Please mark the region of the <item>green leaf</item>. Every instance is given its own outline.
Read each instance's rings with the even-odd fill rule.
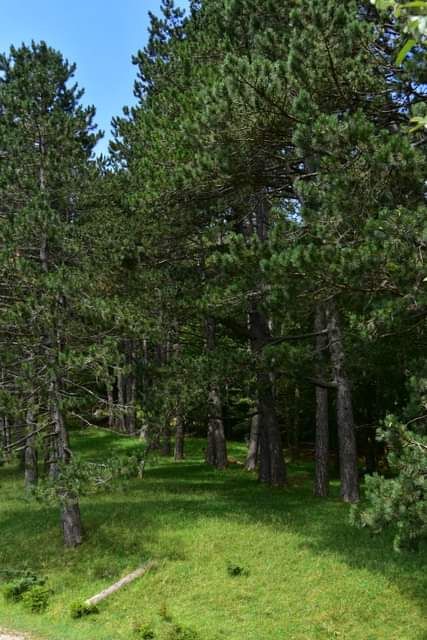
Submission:
[[[400,51],[396,59],[396,64],[400,66],[410,51],[416,44],[416,40],[412,38],[405,43],[405,44]]]
[[[423,0],[414,0],[412,1],[404,4],[400,6],[400,10],[401,9],[420,8],[426,10],[427,10],[427,2]]]

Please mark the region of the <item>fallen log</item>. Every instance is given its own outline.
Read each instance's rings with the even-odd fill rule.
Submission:
[[[137,569],[133,572],[124,577],[106,589],[96,595],[85,601],[85,606],[94,606],[129,583],[142,576],[155,566],[156,566],[156,562],[151,560],[146,563]]]

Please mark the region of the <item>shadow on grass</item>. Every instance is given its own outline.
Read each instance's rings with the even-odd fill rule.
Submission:
[[[5,511],[1,521],[2,543],[2,564],[19,568],[27,563],[29,558],[34,565],[55,568],[66,560],[69,571],[78,573],[95,553],[106,563],[114,563],[118,570],[145,558],[149,547],[156,544],[158,531],[166,526],[173,527],[197,526],[199,520],[213,518],[226,521],[231,519],[249,523],[260,523],[278,530],[282,528],[298,535],[301,547],[319,555],[334,554],[351,568],[362,569],[383,575],[395,584],[402,594],[422,606],[425,601],[425,585],[422,568],[425,557],[421,554],[394,554],[392,548],[391,536],[372,537],[368,532],[351,527],[348,520],[348,507],[338,499],[338,486],[333,487],[331,499],[321,500],[313,498],[308,464],[290,467],[290,486],[283,490],[269,488],[258,484],[254,476],[237,466],[223,472],[215,471],[195,459],[174,464],[169,461],[159,461],[158,466],[149,467],[143,480],[130,482],[127,491],[82,500],[82,508],[85,525],[89,533],[86,542],[78,552],[64,554],[60,537],[57,509],[52,508],[30,509],[26,503],[16,500]],[[185,559],[185,548],[177,553],[171,536],[170,549],[166,544],[161,553],[165,559]],[[15,476],[2,468],[0,472],[0,481],[5,483]],[[116,440],[107,436],[102,444],[104,448],[114,447]],[[85,452],[92,452],[94,441],[87,444]]]

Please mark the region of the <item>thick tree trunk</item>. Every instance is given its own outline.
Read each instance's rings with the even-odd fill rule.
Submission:
[[[328,390],[326,387],[316,386],[315,390],[316,402],[316,422],[315,445],[315,472],[314,495],[318,497],[326,497],[329,492],[329,475],[328,471],[329,449],[329,429],[328,406]],[[324,371],[325,351],[328,345],[328,339],[326,334],[316,335],[316,374],[320,380],[324,377]],[[318,305],[316,309],[315,322],[315,332],[318,333],[325,330],[326,326],[325,312],[322,306]]]
[[[351,386],[345,367],[345,355],[338,313],[335,305],[333,301],[327,307],[329,346],[334,372],[335,381],[337,385],[337,415],[340,467],[341,495],[345,502],[357,502],[359,498],[357,459],[357,452],[354,423]]]
[[[275,405],[274,378],[263,357],[263,349],[266,343],[271,336],[268,320],[259,307],[262,300],[262,292],[258,301],[251,299],[249,306],[249,329],[251,337],[251,347],[257,372],[257,392],[259,416],[259,481],[275,486],[283,486],[286,482],[286,470],[281,435]],[[249,242],[255,234],[261,243],[268,241],[270,204],[266,194],[259,194],[252,203],[254,207],[251,215],[239,225],[243,234]],[[259,285],[260,293],[264,288],[261,280]]]
[[[38,480],[38,476],[37,453],[35,444],[35,435],[33,435],[35,428],[34,418],[32,412],[28,409],[26,418],[27,432],[28,433],[25,445],[25,489],[30,490],[36,485]]]
[[[82,543],[82,528],[79,504],[77,501],[73,501],[68,504],[66,503],[61,506],[61,522],[63,533],[64,543],[66,547],[74,548]]]
[[[184,458],[184,424],[181,412],[179,408],[177,408],[176,415],[175,440],[174,457],[176,461],[183,460]]]
[[[254,307],[249,315],[249,324],[252,338],[251,343],[254,356],[258,361],[257,366],[258,370],[257,377],[260,436],[260,450],[259,481],[275,486],[283,486],[286,482],[286,470],[280,429],[275,407],[274,388],[274,381],[270,372],[263,370],[265,363],[262,359],[261,352],[263,346],[270,336],[268,324],[263,314]]]
[[[222,402],[220,388],[216,382],[212,381],[210,387],[208,397],[208,426],[207,449],[206,459],[207,463],[219,469],[223,469],[228,465],[227,450],[223,420]],[[213,352],[215,348],[215,321],[211,318],[207,318],[206,323],[206,340],[208,352]]]
[[[257,467],[258,463],[259,456],[260,438],[260,418],[258,402],[256,412],[251,419],[251,427],[248,447],[248,451],[245,466],[248,471],[255,471]]]

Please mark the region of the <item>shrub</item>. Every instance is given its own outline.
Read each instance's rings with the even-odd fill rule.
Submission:
[[[71,605],[70,612],[72,619],[78,619],[87,616],[100,613],[96,605],[89,605],[83,602],[76,602]]]
[[[411,431],[394,416],[389,416],[385,422],[384,428],[378,431],[379,438],[385,442],[388,450],[387,457],[390,468],[395,476],[391,478],[385,478],[377,474],[366,478],[366,500],[362,505],[353,507],[351,516],[353,524],[370,529],[377,534],[387,527],[395,528],[394,546],[395,550],[408,549],[416,549],[421,541],[427,537],[427,504],[426,497],[427,475],[427,436]]]
[[[17,602],[22,600],[24,594],[37,586],[41,587],[45,584],[46,580],[45,578],[40,578],[34,574],[28,573],[22,577],[6,585],[4,592],[5,599],[9,602]]]
[[[143,640],[155,640],[156,635],[154,631],[150,625],[146,624],[137,624],[134,628],[134,632],[137,636]]]
[[[180,625],[173,625],[168,631],[166,635],[166,640],[200,640],[200,636],[196,631],[189,627],[185,627]]]
[[[248,575],[249,572],[244,568],[234,563],[230,562],[229,562],[227,566],[227,572],[231,577],[235,577],[239,576]]]
[[[22,597],[22,601],[25,607],[26,608],[33,613],[41,613],[45,611],[48,605],[50,598],[52,594],[52,590],[45,587],[41,585],[36,585],[24,593]]]
[[[172,621],[172,617],[169,611],[168,610],[166,602],[162,602],[159,609],[159,614],[161,618],[167,622],[171,622]]]

